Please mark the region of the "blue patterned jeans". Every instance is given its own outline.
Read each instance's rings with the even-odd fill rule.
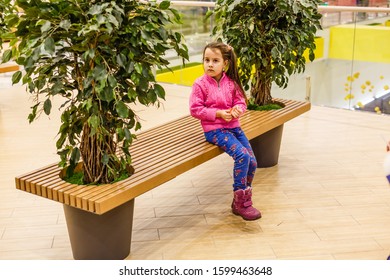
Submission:
[[[232,129],[218,129],[207,132],[204,133],[207,141],[213,144],[218,146],[228,154],[234,159],[234,167],[233,174],[234,178],[233,189],[235,191],[239,189],[245,189],[251,186],[255,172],[257,167],[257,163],[253,151],[247,138],[241,128],[237,127]]]

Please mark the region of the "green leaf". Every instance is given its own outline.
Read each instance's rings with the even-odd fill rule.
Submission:
[[[56,144],[56,148],[59,149],[62,147],[65,142],[67,135],[66,133],[61,133],[60,137],[57,141]]]
[[[51,100],[49,98],[47,99],[46,99],[44,103],[44,108],[43,106],[45,114],[48,115],[50,114],[52,106]]]
[[[30,123],[35,120],[35,119],[37,115],[37,109],[40,103],[35,104],[32,108],[32,112],[28,115],[29,124]]]
[[[159,8],[162,10],[165,10],[169,8],[170,6],[170,1],[163,1],[159,4]]]
[[[52,37],[48,37],[48,39],[47,37],[44,43],[44,47],[45,49],[49,54],[53,54],[55,49],[55,43],[53,38]]]
[[[309,55],[309,60],[312,61],[315,59],[315,53],[314,52],[310,52]]]
[[[85,104],[86,107],[85,107],[88,111],[92,108],[93,104],[92,103],[92,99],[88,99]]]
[[[20,71],[16,71],[12,76],[12,83],[13,85],[18,83],[21,80],[22,76],[22,72]]]
[[[116,104],[116,110],[119,116],[123,118],[127,118],[129,114],[129,110],[125,104],[124,102],[120,101],[119,100]]]
[[[95,49],[91,48],[87,50],[86,50],[84,54],[87,59],[88,57],[92,59],[94,58],[95,54]]]
[[[71,25],[71,22],[70,21],[66,19],[67,20],[62,20],[59,25],[59,27],[60,27],[66,30],[67,31],[68,31]]]
[[[250,33],[253,33],[254,28],[254,24],[252,21],[249,26],[249,29]]]
[[[120,26],[119,25],[119,23],[116,18],[112,15],[108,15],[108,19],[110,23],[111,23],[116,27]]]
[[[132,140],[132,136],[130,130],[128,128],[124,128],[124,131],[126,140],[131,141]]]
[[[142,65],[140,63],[136,63],[135,65],[135,69],[138,74],[142,74]]]
[[[113,88],[115,88],[117,85],[117,81],[113,75],[109,75],[108,78],[109,85]]]
[[[158,84],[154,84],[154,91],[157,96],[165,100],[165,91],[163,87]]]
[[[122,53],[120,53],[120,54],[116,56],[116,61],[121,67],[125,68],[126,62],[127,64],[127,59],[125,55]]]
[[[2,56],[2,63],[8,62],[12,57],[12,50],[10,49],[6,50],[5,50]]]
[[[93,79],[97,80],[101,80],[106,79],[107,75],[107,72],[103,65],[97,65],[93,70],[92,75]]]
[[[109,155],[106,153],[104,153],[102,157],[102,161],[103,165],[107,165],[109,162]]]
[[[98,116],[94,115],[92,116],[88,119],[88,121],[89,125],[93,128],[96,129],[100,124],[100,118]]]
[[[103,6],[101,5],[95,4],[97,5],[93,5],[88,12],[88,13],[92,15],[96,15],[101,14],[103,10]]]
[[[105,25],[107,29],[107,33],[110,34],[111,34],[114,29],[113,28],[111,23],[107,22]]]
[[[42,20],[38,22],[37,25],[42,23],[41,30],[42,33],[44,33],[50,30],[51,26],[51,22],[46,20]]]
[[[129,100],[135,101],[137,97],[137,92],[132,88],[128,88],[127,96],[131,99]]]
[[[75,147],[72,151],[71,155],[70,162],[75,165],[79,162],[80,158],[80,151],[78,147]]]
[[[108,87],[106,87],[101,91],[99,93],[99,98],[104,101],[110,102],[110,101],[114,100],[115,96],[114,98],[114,93],[112,89]]]

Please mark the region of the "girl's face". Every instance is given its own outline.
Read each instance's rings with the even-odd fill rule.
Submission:
[[[227,61],[223,59],[222,52],[218,49],[213,49],[207,48],[204,53],[203,64],[204,70],[207,75],[213,78],[218,81],[219,81],[222,76],[223,69],[227,66]]]

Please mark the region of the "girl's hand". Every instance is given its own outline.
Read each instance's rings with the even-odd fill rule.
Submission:
[[[232,120],[233,116],[232,118],[232,115],[230,111],[232,110],[218,110],[216,113],[216,117],[217,117],[221,118],[228,122]]]
[[[235,106],[230,110],[231,112],[231,114],[233,118],[239,118],[243,113],[243,112],[240,108],[239,106]]]

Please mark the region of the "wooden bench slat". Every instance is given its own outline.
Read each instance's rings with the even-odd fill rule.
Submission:
[[[143,167],[152,163],[157,163],[161,161],[161,160],[165,160],[168,156],[168,158],[180,153],[185,153],[185,151],[193,147],[198,147],[199,143],[194,142],[196,141],[186,142],[186,146],[182,146],[176,147],[175,145],[180,143],[181,141],[178,140],[171,143],[171,146],[168,147],[164,149],[165,148],[160,148],[159,150],[151,151],[150,153],[146,153],[146,152],[142,155],[138,157],[134,163],[134,167],[136,171],[142,170]],[[204,137],[200,136],[196,136],[194,140],[196,140],[204,142]]]
[[[54,177],[58,177],[59,173],[58,169],[52,169],[50,170],[46,170],[48,171],[44,174],[45,176],[40,177],[31,182],[30,183],[31,193],[36,194],[42,196],[42,190],[40,187],[40,186],[43,182],[47,182],[52,181],[53,176]]]
[[[136,155],[138,153],[142,153],[146,149],[153,149],[156,147],[161,147],[161,143],[162,144],[168,143],[172,141],[178,141],[181,137],[185,137],[186,134],[191,134],[202,133],[198,123],[187,123],[189,124],[181,129],[177,128],[174,130],[167,130],[160,134],[144,135],[145,137],[134,140],[134,141],[130,149],[132,154]]]
[[[214,146],[210,146],[202,155],[197,154],[195,157],[186,158],[190,160],[177,163],[170,169],[165,169],[165,171],[156,172],[154,177],[146,177],[135,186],[128,185],[116,191],[106,195],[93,202],[98,213],[103,213],[110,210],[115,204],[119,202],[121,204],[148,191],[149,190],[168,181],[200,164],[222,153],[222,151]]]
[[[19,177],[20,183],[21,181],[20,189],[25,190],[23,191],[31,192],[31,186],[34,181],[47,177],[47,174],[51,171],[56,169],[57,168],[55,165],[51,165],[46,168],[35,173],[31,173],[28,175],[21,177]]]
[[[55,163],[28,173],[15,178],[16,187],[21,190],[98,214],[102,214],[146,192],[194,167],[207,161],[223,152],[219,147],[206,143],[199,121],[188,115],[138,134],[131,147],[130,152],[132,156],[135,173],[129,178],[113,184],[98,186],[81,186],[68,183],[59,178],[60,169]],[[263,112],[255,112],[251,111],[244,114],[240,120],[241,126],[250,140],[302,114],[310,109],[310,103],[305,102],[276,99],[285,104],[285,109]]]
[[[39,192],[41,196],[47,198],[51,199],[52,195],[47,192],[47,188],[44,187],[44,186],[56,184],[57,182],[61,180],[62,181],[59,177],[60,176],[54,176],[50,177],[36,185],[37,191],[38,194]]]
[[[56,169],[46,176],[57,177],[57,180],[53,179],[52,183],[58,183],[54,187],[50,188],[51,197],[56,200],[69,204],[73,206],[78,206],[75,204],[75,200],[71,200],[74,202],[70,204],[70,194],[74,191],[79,191],[80,189],[84,189],[83,187],[70,185],[67,184],[58,177],[59,170]],[[144,171],[143,166],[149,166],[160,163],[165,161],[161,161],[160,157],[157,157],[158,154],[154,153],[152,158],[149,159],[149,161],[145,161],[138,159],[141,164],[137,166],[136,165],[137,175],[141,175],[143,173],[147,173],[151,171],[149,170]],[[162,159],[167,157],[168,152],[171,157],[176,153],[181,153],[184,151],[189,149],[189,145],[180,149],[176,149],[173,147],[170,149],[163,149],[163,152],[161,156]],[[33,182],[43,189],[42,192],[45,192],[45,188],[42,188],[39,184],[40,180],[37,182]],[[194,143],[201,141],[201,139],[197,139]],[[102,189],[102,186],[101,186],[96,189]],[[47,180],[46,178],[41,180]]]
[[[56,164],[52,164],[47,166],[46,166],[24,174],[16,177],[15,180],[17,190],[18,189],[26,191],[25,182],[37,176],[42,173],[45,173],[46,169],[49,169],[55,166],[56,166]]]
[[[125,185],[134,185],[138,184],[138,182],[143,180],[151,175],[156,176],[155,174],[161,170],[170,169],[172,164],[177,162],[181,162],[189,159],[192,154],[198,155],[198,154],[202,156],[203,152],[199,152],[199,146],[195,146],[191,147],[186,147],[186,149],[182,150],[171,155],[171,156],[159,161],[153,161],[153,164],[148,164],[145,168],[141,169],[136,168],[136,172],[134,175],[127,179],[117,183],[113,187],[113,184],[104,186],[97,188],[92,192],[86,193],[81,198],[84,202],[94,200],[94,197],[105,195],[110,192],[114,191],[118,188],[121,188]],[[211,146],[209,143],[203,142],[204,149],[209,148],[219,151],[219,149],[215,146]]]
[[[71,187],[74,185],[68,185],[58,177],[59,170],[55,168],[55,171],[46,175],[53,177],[53,176],[57,178],[57,180],[53,179],[52,183],[58,183],[54,187],[50,188],[51,197],[56,200],[69,204],[73,206],[78,206],[73,198],[73,203],[70,203],[70,195],[74,191],[78,191],[85,188],[79,186]],[[143,169],[138,167],[148,166],[152,166],[156,163],[162,162],[155,152],[152,158],[148,162],[138,159],[141,165],[137,166],[137,175],[142,174]],[[166,158],[168,152],[172,157],[176,151],[176,153],[180,153],[184,151],[189,149],[189,145],[178,150],[172,147],[174,149],[163,149],[163,153],[160,158]],[[201,138],[194,141],[195,145],[203,140],[203,135]],[[40,180],[37,182],[33,181],[37,186],[41,187],[39,184]],[[42,192],[45,192],[46,188],[42,188]],[[150,172],[150,170],[145,170],[144,172]],[[45,178],[41,180],[49,180]],[[98,189],[102,189],[101,185]]]
[[[189,116],[185,116],[174,120],[170,122],[150,129],[146,131],[142,132],[137,135],[137,139],[138,138],[143,141],[147,141],[148,139],[157,137],[162,135],[171,133],[173,131],[179,131],[188,126],[190,126],[198,122],[199,121]]]
[[[174,134],[166,135],[165,137],[161,137],[148,140],[146,143],[142,141],[136,141],[133,143],[135,147],[131,146],[130,151],[131,155],[138,159],[139,157],[148,153],[149,151],[152,155],[156,151],[164,150],[164,146],[165,148],[168,144],[168,148],[185,140],[187,141],[192,139],[194,135],[199,135],[201,131],[196,127],[192,129],[187,129],[186,132],[182,132]]]
[[[83,209],[87,209],[88,207],[87,205],[88,201],[93,203],[93,201],[100,197],[102,197],[110,193],[115,192],[119,189],[121,189],[127,186],[139,186],[146,178],[150,177],[151,172],[153,172],[153,177],[157,176],[156,174],[162,170],[168,170],[172,167],[168,166],[166,162],[159,165],[155,165],[149,169],[152,169],[142,173],[138,176],[136,178],[132,176],[127,183],[123,180],[121,184],[112,185],[108,185],[101,188],[96,188],[93,192],[87,193],[85,197],[81,197],[82,201]],[[171,165],[179,162],[183,161],[183,155],[181,155],[181,158],[173,158],[169,161],[168,161]],[[211,149],[215,149],[218,153],[222,153],[218,150],[211,146]],[[195,151],[194,153],[199,154]]]
[[[7,63],[0,65],[0,73],[14,72],[19,70],[20,69],[19,65],[12,63]]]

